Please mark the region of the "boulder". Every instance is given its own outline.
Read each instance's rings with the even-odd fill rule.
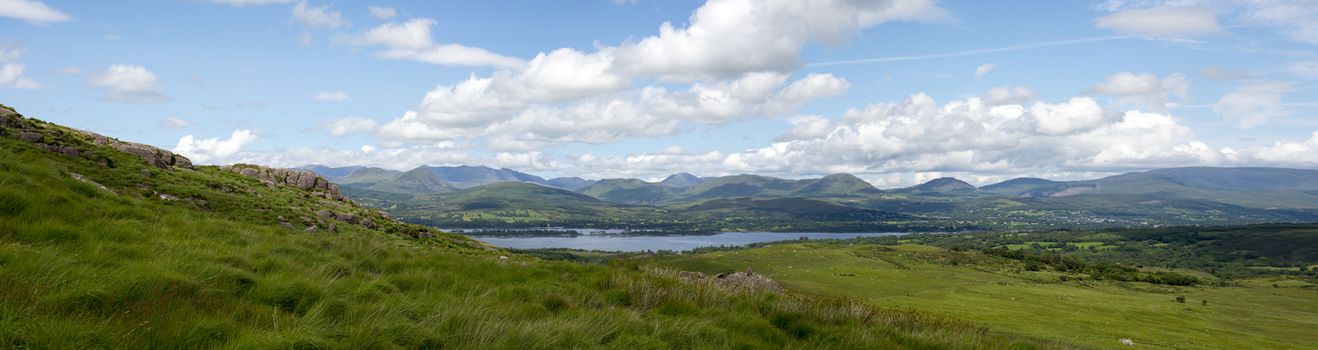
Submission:
[[[330,218],[334,218],[335,214],[329,211],[325,210],[320,210],[316,212],[317,216],[328,219]]]
[[[23,132],[19,134],[19,139],[26,142],[33,143],[44,143],[44,135],[40,133],[34,132]]]
[[[60,150],[62,154],[63,154],[70,157],[79,157],[80,153],[78,149],[70,147],[62,147]]]

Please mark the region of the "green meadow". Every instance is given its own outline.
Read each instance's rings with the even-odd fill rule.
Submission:
[[[1049,271],[1027,271],[1021,262],[971,251],[956,251],[924,245],[883,245],[824,243],[793,243],[652,259],[657,263],[679,269],[708,272],[754,270],[772,277],[787,288],[812,294],[843,296],[865,300],[872,305],[921,311],[966,320],[994,330],[1105,348],[1122,346],[1117,340],[1127,337],[1143,348],[1190,349],[1310,349],[1318,346],[1318,291],[1311,282],[1291,277],[1262,277],[1228,282],[1223,285],[1172,286],[1133,282],[1089,280],[1074,274]]]
[[[589,264],[545,260],[499,250],[465,238],[391,220],[383,214],[287,186],[270,184],[214,167],[158,169],[131,155],[89,142],[81,133],[27,119],[31,131],[44,133],[47,141],[89,152],[96,157],[68,157],[13,139],[14,130],[0,127],[0,349],[512,349],[607,348],[621,349],[714,348],[773,349],[787,348],[1008,349],[1066,348],[1072,345],[993,331],[959,319],[875,306],[857,299],[758,289],[734,289],[707,282],[681,280],[676,271],[624,262]],[[317,216],[322,209],[378,219],[376,228]]]

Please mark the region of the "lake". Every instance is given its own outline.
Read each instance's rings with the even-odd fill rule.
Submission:
[[[582,235],[570,237],[504,237],[472,236],[472,238],[489,243],[497,247],[519,249],[552,248],[566,248],[588,250],[615,251],[654,251],[661,250],[686,251],[701,247],[722,246],[741,246],[753,243],[799,239],[804,236],[810,239],[845,239],[859,237],[888,236],[901,235],[906,233],[828,233],[806,232],[727,232],[709,235],[680,235],[658,236],[628,235]]]

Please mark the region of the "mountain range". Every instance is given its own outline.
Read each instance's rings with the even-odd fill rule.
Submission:
[[[864,211],[874,217],[909,216],[902,224],[930,227],[1016,228],[1021,226],[1082,227],[1318,220],[1318,169],[1195,167],[1158,169],[1080,181],[1058,181],[1035,178],[1017,178],[981,187],[947,176],[909,187],[881,190],[851,174],[837,174],[811,179],[786,179],[748,174],[704,178],[681,172],[654,183],[638,179],[589,180],[573,177],[547,179],[515,170],[475,166],[421,167],[404,172],[376,168],[303,166],[342,186],[347,194],[364,203],[397,210],[401,218],[441,226],[552,224],[567,221],[588,225],[610,223],[645,225],[689,224],[716,209],[724,215],[749,218],[758,225],[772,218],[803,223],[806,212],[836,212],[837,208]],[[818,211],[802,210],[807,204],[824,208]],[[791,206],[775,200],[790,199]],[[700,223],[705,228],[722,224]]]

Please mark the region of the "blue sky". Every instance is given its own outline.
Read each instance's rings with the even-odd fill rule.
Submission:
[[[902,186],[940,176],[954,176],[980,184],[1017,176],[1079,178],[1160,167],[1196,165],[1318,167],[1318,50],[1318,2],[1281,0],[981,1],[884,0],[868,1],[496,1],[466,2],[226,0],[112,2],[0,0],[0,101],[29,116],[175,150],[203,163],[369,165],[403,170],[420,165],[490,165],[552,176],[658,178],[681,170],[701,175],[752,173],[798,178],[849,171],[882,187]]]

